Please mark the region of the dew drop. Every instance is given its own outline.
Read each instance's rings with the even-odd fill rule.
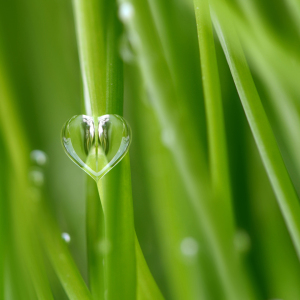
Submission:
[[[122,159],[128,151],[131,140],[131,130],[129,125],[122,116],[114,115],[104,115],[95,119],[92,117],[83,115],[73,117],[68,121],[65,124],[62,130],[62,143],[65,151],[70,158],[96,181],[97,181],[102,177]]]
[[[187,257],[194,257],[198,254],[199,248],[198,242],[192,237],[187,237],[183,239],[180,245],[180,249],[182,254]]]
[[[119,51],[120,55],[124,62],[128,63],[129,64],[134,62],[135,60],[135,55],[133,51],[132,47],[126,34],[123,34],[120,40]]]
[[[64,234],[63,232],[61,236],[62,238],[66,243],[70,243],[71,239],[70,235],[68,233],[64,232]]]
[[[44,182],[44,174],[42,169],[38,168],[32,168],[29,172],[29,179],[32,184],[37,187],[39,187],[43,186]]]
[[[105,239],[104,239],[100,241],[99,244],[99,250],[102,254],[106,255],[107,254],[111,251],[111,244],[109,240]]]
[[[176,135],[173,129],[169,128],[163,130],[161,136],[161,140],[164,146],[168,148],[171,148],[173,145],[174,144]]]
[[[119,16],[120,20],[124,22],[124,23],[128,21],[133,17],[135,12],[132,4],[128,2],[124,2],[126,3],[122,3],[119,8]]]
[[[251,246],[251,240],[249,235],[245,230],[241,229],[240,229],[236,231],[234,238],[234,244],[236,249],[239,253],[244,254],[248,252],[250,250]]]
[[[33,150],[30,154],[31,161],[35,164],[39,166],[45,166],[47,164],[48,158],[45,152],[44,152],[40,150]]]

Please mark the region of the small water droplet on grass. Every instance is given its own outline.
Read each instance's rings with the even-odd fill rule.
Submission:
[[[180,245],[180,249],[182,254],[187,257],[195,257],[198,253],[199,249],[199,245],[197,241],[192,237],[187,237],[183,239]]]
[[[234,239],[234,243],[235,247],[239,253],[245,254],[246,253],[250,250],[251,246],[251,240],[249,235],[246,231],[242,229],[238,229],[235,234]]]
[[[42,169],[38,168],[32,168],[29,172],[29,179],[32,184],[37,187],[40,187],[44,185],[44,174]]]
[[[39,166],[45,166],[47,164],[48,158],[45,152],[44,152],[40,150],[33,150],[30,154],[31,161],[35,164]]]
[[[70,235],[68,233],[64,232],[64,234],[63,232],[61,236],[62,238],[66,243],[70,243],[71,239]]]
[[[119,8],[119,16],[120,20],[124,22],[124,23],[129,21],[134,15],[135,12],[134,7],[130,2],[125,2],[121,4]]]

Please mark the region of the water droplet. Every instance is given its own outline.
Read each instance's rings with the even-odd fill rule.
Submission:
[[[103,254],[108,254],[110,252],[111,248],[111,244],[109,240],[105,239],[104,239],[100,241],[99,244],[99,251]]]
[[[119,49],[120,55],[122,58],[124,62],[129,63],[129,64],[134,62],[135,60],[135,56],[132,47],[126,34],[123,34],[120,40],[120,44]]]
[[[194,257],[198,254],[199,248],[198,242],[192,237],[187,237],[183,239],[180,245],[180,249],[183,255],[187,257]]]
[[[124,23],[128,21],[133,17],[135,12],[134,9],[133,5],[129,2],[124,2],[126,3],[122,3],[119,8],[119,16],[120,20],[124,22]]]
[[[242,229],[238,229],[235,234],[234,239],[234,243],[235,247],[239,253],[245,254],[246,253],[250,250],[251,246],[251,240],[249,235],[246,231]]]
[[[46,165],[47,161],[48,161],[48,157],[47,157],[46,153],[40,150],[33,150],[30,154],[31,161],[35,164],[39,166],[42,166]]]
[[[72,160],[95,180],[97,181],[119,162],[120,162],[127,152],[129,148],[131,140],[131,130],[129,125],[122,116],[114,115],[104,115],[95,119],[92,117],[84,115],[73,116],[69,121],[67,121],[62,130],[62,143],[65,151]]]
[[[32,168],[29,172],[29,179],[32,184],[37,187],[39,187],[43,186],[44,182],[44,174],[42,169],[38,168]]]
[[[175,141],[175,137],[176,135],[173,129],[169,128],[167,128],[162,131],[161,138],[163,145],[164,145],[168,148],[171,148],[173,145]]]
[[[70,235],[68,233],[64,232],[64,234],[63,232],[61,236],[62,238],[66,243],[70,243],[71,239]]]

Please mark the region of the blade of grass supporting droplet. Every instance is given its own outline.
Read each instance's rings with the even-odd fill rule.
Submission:
[[[85,1],[74,1],[78,32],[79,50],[81,54],[81,64],[84,65],[88,62],[86,69],[82,69],[84,85],[90,87],[90,91],[94,91],[93,98],[85,92],[85,101],[91,108],[90,114],[97,117],[106,113],[123,115],[123,88],[122,63],[118,55],[118,40],[120,32],[120,25],[116,16],[115,2],[109,3],[105,6],[105,10],[108,14],[108,18],[102,22],[107,28],[106,35],[102,29],[100,12],[94,9],[98,7],[95,3],[98,1],[93,1],[94,8]],[[135,260],[133,216],[130,185],[131,186],[130,180],[126,182],[126,177],[130,176],[130,170],[129,163],[125,164],[123,160],[105,176],[98,185],[104,213],[105,229],[105,239],[102,244],[104,254],[105,266],[105,292],[107,299],[134,299],[136,292],[136,265]],[[96,56],[103,54],[103,46],[104,36],[106,37],[107,46],[106,67],[102,65],[106,62],[97,60]],[[103,90],[95,89],[98,84],[107,86],[107,91],[103,95]],[[92,77],[84,74],[97,74],[98,81],[94,81]],[[99,68],[106,71],[107,81],[105,81],[105,76],[99,72]],[[85,43],[90,46],[98,42],[98,47],[93,47],[85,48]],[[90,20],[97,20],[97,22],[90,22]],[[100,39],[99,32],[102,32]],[[102,52],[98,52],[100,47]]]
[[[85,108],[85,113],[94,117],[96,121],[99,116],[105,114],[106,100],[106,75],[105,26],[105,20],[104,11],[105,5],[103,1],[94,0],[90,1],[78,0],[73,0],[73,7],[77,32],[77,39],[83,84]],[[101,242],[104,238],[104,221],[103,212],[99,198],[94,182],[88,177],[86,187],[87,191],[86,198],[86,228],[87,244],[88,266],[89,282],[92,294],[95,299],[104,299],[104,291],[105,293],[104,280],[103,256],[99,247]],[[97,135],[97,125],[96,127],[96,137]]]
[[[114,114],[123,115],[123,63],[120,56],[119,52],[119,48],[120,38],[122,30],[122,26],[117,17],[117,9],[115,1],[112,1],[108,7],[107,6],[109,17],[107,23],[106,50],[107,48],[106,65],[106,113],[110,114]]]
[[[86,106],[86,113],[95,117],[102,116],[105,112],[105,76],[105,37],[103,29],[104,22],[103,13],[104,2],[97,0],[86,1],[84,0],[73,0],[73,3],[77,33],[77,37],[80,60],[81,70],[84,92],[84,98]]]
[[[98,193],[97,187],[94,180],[89,176],[87,176],[86,187],[86,224],[87,246],[88,265],[89,281],[90,290],[92,295],[94,299],[100,300],[104,300],[104,268],[103,263],[104,257],[101,251],[101,243],[104,239],[104,219],[103,212],[100,201]]]
[[[106,299],[135,299],[136,295],[136,276],[135,237],[133,217],[133,212],[131,190],[130,165],[128,153],[120,163],[119,163],[104,176],[98,183],[98,187],[104,213],[105,225],[105,239],[103,247],[105,258],[105,277]]]
[[[234,80],[247,118],[255,140],[263,162],[275,193],[284,218],[292,238],[294,245],[299,257],[300,257],[300,209],[299,200],[294,189],[283,161],[275,138],[260,99],[254,83],[241,46],[237,35],[231,23],[223,18],[224,14],[218,10],[218,2],[213,2],[214,20],[214,24],[229,65]]]

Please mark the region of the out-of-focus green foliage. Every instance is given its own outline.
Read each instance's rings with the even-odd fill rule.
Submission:
[[[18,0],[2,1],[0,8],[0,300],[69,299],[149,300],[166,299],[183,300],[300,299],[300,218],[299,193],[300,160],[299,156],[300,96],[300,56],[299,52],[300,22],[300,6],[297,0],[248,0],[172,0],[73,0]],[[67,158],[62,149],[60,133],[64,123],[73,116],[82,114],[92,115],[113,114],[123,115],[132,127],[132,142],[129,154],[98,183],[98,192],[95,182]],[[47,162],[42,164],[32,150],[41,150]]]

